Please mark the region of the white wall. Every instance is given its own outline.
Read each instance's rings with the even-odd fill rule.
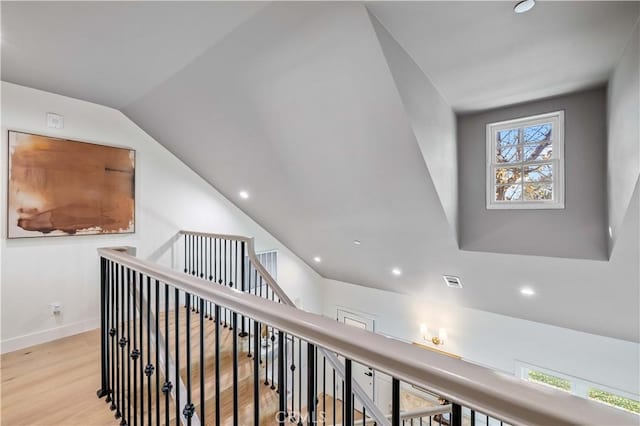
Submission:
[[[79,236],[6,240],[6,203],[2,201],[2,240],[0,246],[1,268],[1,329],[2,353],[93,328],[98,325],[98,262],[96,248],[117,245],[135,245],[141,258],[158,260],[168,265],[171,258],[167,244],[179,229],[183,229],[255,236],[257,250],[278,249],[279,283],[293,300],[299,299],[306,310],[320,310],[318,287],[321,277],[219,193],[117,110],[82,101],[2,82],[2,139],[0,181],[0,199],[6,200],[7,156],[7,133],[9,129],[132,148],[136,150],[136,233],[132,235],[110,236]],[[65,117],[65,129],[57,130],[46,128],[46,112],[55,112]],[[55,301],[63,304],[63,312],[58,318],[50,314],[48,304]]]
[[[430,300],[403,295],[332,280],[325,280],[323,290],[325,315],[335,319],[337,306],[361,312],[374,318],[376,332],[392,336],[406,341],[426,343],[420,336],[419,323],[426,323],[431,329],[446,328],[449,338],[441,349],[458,355],[469,361],[494,369],[514,374],[517,361],[556,371],[640,396],[640,344],[619,340],[472,309],[444,305]]]
[[[456,237],[457,237],[458,210],[458,180],[456,132],[456,118],[454,112],[431,81],[407,53],[377,19],[370,15],[372,23],[386,59],[417,141],[428,168],[430,176],[436,189],[446,216]]]
[[[621,230],[622,223],[636,183],[640,174],[640,20],[636,25],[634,31],[621,59],[610,78],[608,89],[608,136],[607,169],[608,215],[610,234],[609,251],[611,252]]]

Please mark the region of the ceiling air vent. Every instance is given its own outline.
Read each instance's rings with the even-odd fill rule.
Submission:
[[[444,275],[443,277],[446,284],[450,287],[457,288],[461,288],[463,287],[461,281],[459,277],[451,276]]]

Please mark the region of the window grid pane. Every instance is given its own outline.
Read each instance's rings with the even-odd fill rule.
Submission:
[[[547,162],[543,163],[539,161],[550,160],[553,155],[553,146],[551,140],[553,124],[547,123],[540,125],[519,127],[496,132],[496,145],[495,156],[496,166],[494,170],[494,201],[504,201],[508,202],[523,201],[548,201],[553,200],[553,164]]]
[[[564,128],[564,113],[560,111],[516,119],[487,125],[488,168],[487,173],[487,207],[492,209],[492,204],[504,208],[510,204],[523,206],[515,208],[564,208],[563,160]]]

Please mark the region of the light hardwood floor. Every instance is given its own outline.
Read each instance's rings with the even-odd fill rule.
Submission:
[[[117,424],[104,399],[97,399],[96,392],[100,385],[99,366],[99,331],[95,330],[2,355],[0,362],[1,387],[1,410],[0,417],[2,426],[35,425],[113,425]]]
[[[104,399],[97,399],[96,391],[100,385],[99,331],[95,330],[3,355],[0,360],[1,389],[0,396],[1,401],[0,422],[2,426],[35,425],[51,426],[56,425],[116,425],[120,423],[113,415]],[[233,334],[228,328],[220,327],[221,347],[220,359],[221,373],[220,381],[221,425],[232,425],[233,396],[231,339]],[[248,339],[239,339],[239,424],[250,425],[253,421],[253,359],[247,357]],[[264,364],[260,369],[260,390],[261,425],[275,425],[278,394],[268,386],[264,386]],[[212,424],[215,416],[215,392],[214,371],[215,359],[209,351],[205,357],[205,371],[207,379],[205,387],[206,424]],[[192,370],[193,390],[193,400],[199,415],[199,369],[196,345],[199,332],[199,319],[197,314],[191,313],[191,336],[194,362]],[[325,417],[328,425],[333,423],[333,401],[330,395],[319,394],[318,410],[326,407]],[[214,341],[215,321],[206,321],[205,336],[206,347],[213,348]],[[403,393],[403,410],[431,404],[420,398],[413,400]],[[184,332],[180,335],[181,359],[186,360],[186,341]],[[336,402],[336,423],[341,423],[341,400]],[[172,425],[175,421],[175,406],[170,402],[170,417]],[[180,324],[184,331],[186,313],[181,309]],[[173,329],[174,315],[169,313],[170,330]],[[175,339],[170,338],[171,353],[174,353]],[[165,419],[163,402],[161,402],[161,419]],[[181,377],[186,382],[186,372],[183,367]],[[152,386],[152,400],[155,400],[155,386]],[[164,315],[160,314],[160,324],[164,324]],[[361,418],[361,413],[356,412],[356,419]],[[160,384],[165,380],[161,375]]]

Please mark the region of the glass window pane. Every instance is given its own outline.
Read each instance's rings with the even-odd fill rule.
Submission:
[[[521,200],[522,196],[522,187],[519,183],[515,185],[500,185],[496,187],[496,201],[512,201]]]
[[[569,380],[558,377],[541,372],[540,371],[530,370],[528,374],[529,381],[535,382],[556,388],[565,391],[571,391],[571,383]]]
[[[547,182],[553,180],[553,169],[552,164],[538,164],[540,165],[528,166],[524,166],[524,182]]]
[[[526,201],[545,200],[553,200],[553,187],[552,183],[531,183],[524,185],[524,198]]]
[[[498,145],[496,152],[496,163],[513,163],[522,161],[522,147],[518,145]]]
[[[534,142],[551,141],[552,131],[552,125],[549,123],[546,124],[536,125],[523,128],[523,135],[524,143],[529,143]]]
[[[535,161],[548,160],[552,159],[553,152],[552,148],[553,148],[551,141],[542,141],[537,144],[528,144],[524,145],[524,155],[525,161]]]
[[[497,139],[496,141],[498,146],[503,145],[513,145],[519,143],[519,129],[510,129],[499,131],[497,133]]]
[[[595,388],[591,388],[588,393],[589,399],[595,400],[612,406],[636,413],[640,413],[640,402],[632,399],[623,397],[618,395]]]
[[[511,184],[516,183],[521,181],[521,177],[522,169],[519,167],[499,167],[495,169],[495,184]]]

